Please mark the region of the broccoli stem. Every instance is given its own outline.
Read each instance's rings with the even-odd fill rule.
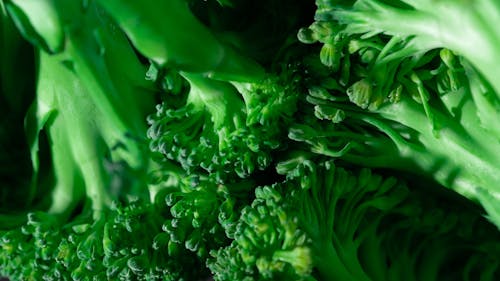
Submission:
[[[88,89],[88,94],[96,106],[102,113],[99,120],[108,126],[107,131],[103,134],[110,146],[121,145],[126,147],[127,152],[119,155],[134,167],[143,167],[147,159],[146,155],[135,143],[145,135],[146,127],[145,116],[154,109],[153,93],[154,85],[145,79],[146,68],[142,64],[122,32],[118,30],[109,16],[94,1],[70,1],[60,0],[52,1],[42,0],[35,8],[28,2],[15,1],[6,3],[18,27],[26,38],[47,52],[57,54],[66,67],[76,72]],[[32,26],[41,21],[46,21],[38,26]]]
[[[315,179],[311,180],[310,191],[306,191],[301,200],[298,216],[304,224],[304,229],[312,241],[311,245],[315,267],[317,268],[322,279],[329,280],[349,281],[353,280],[360,281],[371,281],[364,271],[358,259],[357,254],[359,246],[357,241],[350,241],[355,236],[348,232],[357,230],[357,225],[348,225],[352,221],[347,217],[339,215],[339,195],[345,189],[352,185],[354,179],[345,173],[341,172],[327,171],[328,172],[316,174],[318,183]],[[338,193],[333,192],[335,189],[339,189]],[[347,222],[343,222],[344,218]]]
[[[124,144],[127,152],[121,155],[132,167],[144,167],[147,161],[144,149],[137,145],[138,140],[142,139],[146,131],[145,116],[153,109],[153,93],[148,91],[154,87],[146,83],[145,79],[139,79],[147,73],[145,67],[141,64],[124,36],[119,32],[113,31],[111,27],[102,24],[98,27],[99,21],[106,19],[99,17],[97,8],[93,7],[84,14],[83,23],[67,33],[68,42],[66,46],[66,53],[71,57],[74,68],[88,89],[88,94],[98,108],[102,113],[102,121],[107,127],[104,136],[111,146]]]
[[[51,152],[52,170],[54,174],[54,188],[51,193],[52,203],[48,209],[49,213],[59,216],[62,223],[70,216],[75,208],[85,200],[85,195],[90,198],[95,219],[100,218],[102,211],[107,210],[113,197],[110,192],[112,176],[107,169],[105,161],[124,161],[140,174],[146,171],[149,160],[147,150],[141,143],[146,131],[146,116],[153,108],[152,84],[143,79],[146,70],[139,60],[123,33],[116,29],[112,22],[94,2],[70,1],[41,1],[35,10],[30,3],[14,1],[6,5],[16,24],[25,37],[43,50],[40,55],[37,100],[27,119],[27,134],[31,144],[34,170],[38,169],[38,136],[43,129],[47,132]],[[39,26],[30,26],[40,21],[46,14],[51,16],[47,18],[47,23]],[[144,188],[144,182],[140,182],[141,189],[140,193],[149,193]],[[33,186],[40,184],[34,177]],[[145,176],[137,181],[145,180]]]
[[[40,55],[40,75],[38,89],[38,99],[39,106],[48,106],[54,109],[55,113],[53,117],[46,125],[50,139],[56,186],[53,192],[53,203],[48,212],[67,218],[76,206],[82,201],[85,194],[91,199],[93,210],[98,211],[102,210],[104,206],[110,204],[110,197],[105,190],[109,180],[105,174],[103,165],[108,152],[107,147],[101,135],[97,124],[99,120],[83,118],[81,116],[96,116],[95,105],[88,97],[88,93],[75,73],[65,67],[57,56],[50,56],[42,51]]]
[[[243,101],[236,89],[229,83],[215,80],[214,80],[201,75],[183,72],[182,76],[188,80],[191,87],[189,95],[189,102],[198,107],[206,108],[210,113],[214,127],[217,131],[223,128],[237,128],[245,122],[244,115],[245,106]]]
[[[384,119],[392,120],[400,123],[420,133],[417,142],[421,148],[408,144],[412,141],[395,141],[402,156],[415,162],[423,171],[433,174],[440,183],[457,191],[468,198],[477,198],[477,188],[487,190],[496,198],[500,198],[500,191],[498,187],[500,180],[500,170],[497,164],[499,160],[495,157],[500,153],[495,145],[497,141],[484,131],[468,130],[454,122],[450,122],[452,119],[438,111],[433,111],[436,122],[439,126],[438,131],[434,132],[419,104],[407,98],[397,103],[381,107],[378,111]],[[375,118],[365,120],[391,136],[392,132],[383,122]],[[386,166],[393,166],[388,162]]]
[[[50,207],[48,210],[49,213],[60,216],[62,220],[67,219],[71,213],[82,200],[85,192],[83,180],[75,164],[72,154],[70,141],[67,135],[67,132],[61,131],[61,127],[65,125],[59,123],[66,123],[63,121],[54,121],[54,123],[49,125],[52,160],[52,167],[56,179],[54,180],[55,185],[51,194],[52,200]]]
[[[209,77],[216,77],[229,80],[256,81],[260,80],[264,74],[263,68],[250,59],[240,55],[234,50],[228,46],[223,45],[191,12],[188,5],[188,1],[182,0],[154,0],[138,1],[100,0],[98,2],[114,17],[127,34],[136,48],[146,56],[160,65],[166,65],[185,72],[201,73]]]
[[[477,128],[489,130],[500,140],[500,126],[491,126],[500,120],[500,99],[496,99],[494,91],[491,87],[477,71],[467,61],[462,61],[462,65],[464,66],[465,72],[469,80],[470,91],[474,105],[477,109],[465,110],[463,111],[470,112],[470,114],[476,114],[479,119],[480,127],[477,122],[470,124],[469,128],[473,129]]]
[[[368,134],[369,139],[362,130],[359,138],[343,137],[343,130],[350,132],[350,128],[324,133],[316,136],[309,130],[296,130],[310,137],[299,136],[298,141],[307,141],[311,138],[312,151],[332,157],[339,157],[347,161],[377,168],[388,168],[431,175],[440,183],[471,199],[479,200],[479,189],[488,191],[495,199],[500,196],[498,185],[500,181],[500,171],[497,157],[500,153],[497,136],[480,125],[480,118],[477,114],[478,109],[473,98],[474,93],[466,87],[459,92],[447,93],[442,102],[449,108],[444,109],[439,100],[432,100],[425,110],[423,105],[415,101],[407,95],[403,95],[398,102],[385,104],[367,113],[349,110],[350,124],[364,123],[373,126],[386,135]],[[340,144],[347,143],[346,149],[338,151],[330,149],[331,145],[338,148],[339,144],[331,142],[321,142],[321,136],[341,138]]]
[[[362,274],[362,271],[356,273],[349,271],[339,255],[332,242],[326,241],[323,243],[319,243],[315,242],[315,246],[314,250],[315,254],[315,265],[318,270],[322,280],[327,280],[350,281],[354,280],[359,281],[371,281],[368,277],[359,278],[358,274]]]

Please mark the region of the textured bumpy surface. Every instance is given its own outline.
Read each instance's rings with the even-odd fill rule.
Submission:
[[[494,0],[39,0],[0,0],[0,274],[12,281],[500,281],[500,79],[500,1]]]

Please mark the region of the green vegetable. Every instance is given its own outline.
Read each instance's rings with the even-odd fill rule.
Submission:
[[[185,83],[180,86],[182,94],[171,92],[157,108],[157,112],[148,119],[149,125],[148,136],[151,140],[150,146],[152,151],[160,153],[168,159],[179,162],[187,172],[208,172],[220,182],[230,181],[235,177],[246,178],[256,171],[266,169],[272,162],[271,152],[284,147],[280,142],[286,138],[286,125],[297,108],[298,92],[299,86],[293,69],[286,69],[280,77],[271,77],[258,83],[240,83],[215,80],[195,74],[181,73]]]
[[[146,278],[150,280],[163,280],[168,277],[177,280],[184,277],[190,280],[203,271],[179,270],[185,266],[201,267],[187,250],[174,247],[168,251],[159,251],[170,244],[162,238],[161,222],[169,217],[165,204],[153,202],[154,194],[146,186],[149,157],[146,140],[146,113],[153,109],[153,85],[140,78],[146,70],[121,32],[114,32],[112,23],[97,6],[90,4],[82,14],[70,9],[75,7],[61,3],[52,7],[63,17],[72,18],[77,28],[67,30],[64,36],[66,45],[54,55],[39,51],[38,59],[37,93],[27,117],[27,133],[34,138],[31,149],[34,173],[40,173],[42,164],[51,166],[49,174],[32,177],[33,185],[42,187],[49,183],[52,189],[40,195],[52,200],[47,207],[29,214],[26,223],[18,228],[9,227],[3,223],[0,256],[1,272],[16,280],[79,280],[92,276],[93,280],[125,278]],[[40,162],[43,153],[50,153],[50,164]],[[152,246],[157,239],[157,248]],[[2,220],[10,222],[8,216]],[[7,6],[17,10],[17,6]]]
[[[28,280],[194,280],[252,280],[429,281],[436,280],[491,281],[500,279],[500,209],[499,204],[500,158],[499,94],[496,21],[500,20],[500,7],[492,0],[451,1],[369,0],[348,1],[232,0],[1,0],[0,9],[0,274],[13,281]]]
[[[489,219],[500,226],[499,213],[494,206],[499,197],[500,167],[500,136],[498,126],[494,123],[500,118],[500,108],[495,67],[487,66],[483,55],[489,58],[488,64],[495,60],[494,51],[498,35],[481,19],[496,18],[490,13],[500,14],[500,9],[491,1],[441,1],[437,4],[433,1],[350,1],[352,5],[337,5],[319,2],[314,24],[298,33],[301,40],[308,43],[321,42],[322,46],[319,57],[311,59],[311,64],[323,63],[326,67],[310,66],[319,70],[312,80],[306,100],[314,106],[314,112],[306,113],[317,118],[306,118],[290,131],[290,137],[295,140],[308,143],[315,152],[370,167],[385,168],[419,173],[435,180],[465,196],[481,203],[487,210]],[[473,42],[482,49],[469,46]]]
[[[493,280],[498,277],[499,256],[498,231],[469,210],[452,207],[438,195],[429,198],[429,192],[424,190],[411,190],[406,185],[392,177],[386,178],[363,169],[354,173],[335,166],[332,161],[316,162],[301,159],[302,155],[279,164],[278,169],[288,177],[284,182],[257,188],[255,192],[256,198],[251,204],[243,209],[233,241],[230,246],[210,252],[215,259],[207,264],[215,274],[215,280],[404,280]]]
[[[263,70],[256,64],[247,58],[236,53],[232,49],[221,44],[210,30],[204,26],[189,10],[188,2],[183,0],[163,1],[144,1],[140,2],[130,1],[99,1],[116,19],[139,51],[159,65],[168,65],[180,70],[188,72],[202,73],[211,76],[226,76],[234,79],[251,80],[262,78]],[[193,47],[202,44],[203,48]]]

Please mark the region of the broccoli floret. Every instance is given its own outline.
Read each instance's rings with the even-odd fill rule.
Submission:
[[[485,36],[484,40],[495,40],[496,35],[479,28],[477,17],[496,10],[486,11],[482,5],[473,5],[469,8],[463,3],[440,2],[436,8],[427,1],[419,4],[408,1],[394,1],[390,3],[362,0],[343,5],[318,2],[316,22],[299,34],[301,40],[308,43],[320,42],[322,47],[319,57],[309,60],[314,78],[310,78],[309,95],[305,100],[315,108],[304,114],[317,118],[306,117],[291,129],[290,137],[296,141],[308,143],[315,152],[366,166],[408,171],[432,177],[442,184],[475,201],[479,201],[487,210],[491,220],[498,224],[498,211],[490,205],[498,199],[498,186],[500,172],[498,168],[499,148],[499,131],[493,120],[498,120],[500,110],[496,89],[496,80],[491,79],[491,69],[485,67],[478,50],[473,56],[462,42],[469,42],[456,33],[460,28],[448,32],[447,19],[461,10],[467,16],[468,36]],[[402,24],[394,24],[394,19],[407,16],[412,19]],[[441,27],[449,33],[432,32]],[[486,49],[496,46],[483,42]],[[326,66],[322,69],[317,65],[320,60]],[[325,133],[317,134],[320,129]]]
[[[137,200],[121,206],[117,205],[111,206],[105,217],[97,221],[93,220],[89,203],[87,210],[62,226],[57,216],[42,212],[30,214],[28,221],[22,229],[12,230],[2,235],[0,261],[2,273],[15,280],[194,280],[209,275],[203,271],[203,266],[195,255],[183,247],[180,247],[164,234],[161,228],[162,223],[168,210],[162,200],[156,204],[150,204]]]
[[[162,103],[157,106],[157,112],[148,119],[150,125],[148,136],[151,140],[150,146],[153,151],[161,154],[168,159],[179,162],[188,173],[208,172],[219,182],[232,181],[234,177],[245,178],[257,171],[266,169],[272,163],[272,152],[284,148],[280,141],[286,137],[286,128],[297,108],[297,101],[300,94],[300,79],[296,76],[294,64],[291,69],[284,69],[281,75],[268,78],[259,83],[241,83],[220,81],[194,74],[182,72],[180,75],[184,77],[186,82],[180,86],[171,85]],[[173,77],[164,79],[176,81]],[[172,84],[165,81],[166,85]]]
[[[227,185],[219,184],[203,176],[193,174],[181,180],[179,185],[175,187],[166,189],[164,197],[165,203],[168,207],[172,217],[163,223],[163,230],[169,235],[172,242],[191,251],[196,253],[198,257],[204,260],[206,259],[210,250],[215,249],[228,244],[228,237],[232,237],[237,219],[242,206],[246,205],[249,200],[248,195],[250,190],[254,189],[254,184],[250,181],[231,184]]]
[[[279,172],[288,175],[284,182],[256,189],[256,200],[242,211],[234,240],[231,245],[211,252],[213,258],[208,260],[208,266],[214,273],[215,280],[417,280],[468,280],[480,278],[495,280],[500,272],[497,261],[499,253],[498,234],[495,228],[482,217],[480,212],[473,207],[446,205],[440,195],[429,198],[428,190],[412,189],[394,178],[380,176],[366,169],[354,172],[336,166],[330,161],[313,160],[306,154],[300,152],[298,156],[278,165]]]
[[[228,246],[211,252],[213,259],[209,259],[207,264],[214,274],[215,280],[311,280],[312,265],[313,263],[307,236],[300,228],[297,218],[288,211],[294,207],[290,205],[295,202],[286,199],[284,195],[294,189],[286,185],[282,185],[258,187],[255,191],[256,197],[252,204],[244,208],[237,223],[232,244]]]

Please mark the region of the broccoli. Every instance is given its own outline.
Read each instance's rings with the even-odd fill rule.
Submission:
[[[188,176],[180,174],[175,174],[170,176],[177,179],[177,185],[165,188],[163,193],[157,196],[157,200],[163,200],[164,207],[168,207],[171,217],[163,221],[162,229],[170,238],[170,243],[177,243],[178,247],[185,248],[195,253],[202,260],[207,260],[209,249],[215,249],[230,243],[230,239],[235,231],[235,225],[238,218],[237,214],[241,211],[241,206],[245,206],[250,200],[249,195],[251,190],[255,187],[255,183],[251,181],[245,181],[226,185],[217,183],[205,176],[192,174]],[[160,184],[164,184],[163,180]]]
[[[152,79],[177,81],[178,85],[166,90],[181,97],[184,101],[173,102],[173,97],[167,95],[157,109],[157,113],[149,117],[150,128],[148,133],[153,151],[158,151],[167,158],[181,163],[182,167],[189,172],[197,172],[201,169],[215,175],[219,182],[230,181],[233,173],[242,178],[247,177],[257,170],[263,170],[269,166],[271,161],[270,152],[280,148],[281,139],[286,138],[286,125],[297,108],[296,103],[300,85],[300,77],[295,74],[296,65],[289,61],[278,60],[279,64],[271,67],[279,74],[268,73],[250,57],[237,53],[230,43],[218,38],[192,14],[186,1],[140,2],[106,1],[102,3],[117,20],[131,39],[135,47],[146,56],[152,59]],[[160,17],[150,17],[154,13],[168,11],[167,19],[177,23],[162,25],[147,21],[136,24],[131,18],[138,17],[153,20]],[[160,74],[172,72],[168,70],[177,70],[179,75],[186,81],[183,86],[178,77],[164,77]],[[178,35],[187,31],[198,34],[195,38]],[[176,37],[175,44],[166,44],[163,40],[170,40]],[[151,38],[150,42],[143,40],[138,41],[133,38]],[[203,48],[192,48],[203,43]]]
[[[200,22],[190,10],[188,1],[180,0],[169,1],[164,0],[160,1],[144,1],[140,2],[128,1],[98,1],[114,17],[139,51],[158,65],[167,65],[185,72],[198,73],[210,76],[226,77],[233,80],[253,81],[262,79],[264,74],[262,67],[249,58],[241,55],[232,48],[226,46],[218,40],[212,32]],[[194,47],[201,44],[204,48]]]
[[[270,186],[258,187],[255,191],[256,199],[241,211],[241,216],[236,224],[233,241],[230,245],[210,252],[213,258],[208,260],[207,265],[215,274],[215,280],[309,280],[313,263],[306,235],[299,227],[297,218],[288,211],[294,207],[288,204],[296,203],[291,200],[285,200],[277,190],[281,185],[277,184]],[[287,189],[285,185],[283,192]]]
[[[233,209],[239,195],[244,202],[253,188],[253,181],[228,183],[230,190],[212,177],[212,170],[198,176],[185,165],[179,166],[165,158],[152,161],[158,153],[146,138],[146,116],[154,110],[155,93],[166,90],[155,83],[167,80],[163,73],[167,67],[152,58],[151,70],[158,69],[158,76],[145,80],[146,64],[108,14],[96,2],[31,2],[5,1],[5,8],[24,37],[37,48],[36,57],[37,83],[36,96],[26,114],[26,129],[33,172],[29,186],[43,194],[47,203],[39,208],[27,208],[19,214],[7,214],[2,229],[0,265],[1,273],[15,279],[44,280],[118,279],[123,280],[191,280],[207,276],[207,270],[202,264],[211,249],[227,244],[229,239],[225,237],[238,211]],[[241,79],[221,81],[181,63],[172,68],[191,86],[182,98],[199,105],[193,112],[207,115],[207,128],[213,122],[215,128],[206,130],[206,139],[219,144],[249,150],[249,157],[261,158],[259,145],[277,147],[274,130],[285,131],[280,119],[289,119],[295,110],[295,90],[289,98],[281,90],[287,88],[295,74],[292,70],[280,77],[264,78],[264,72],[258,64],[241,56],[238,66],[245,72]],[[248,134],[246,125],[270,126],[271,141],[260,140],[266,132],[255,129]],[[205,29],[187,9],[178,15],[200,29]],[[226,153],[232,153],[227,159],[238,162],[238,153],[221,147],[212,152],[215,156]],[[233,115],[244,118],[241,128],[229,126]],[[227,62],[239,57],[233,49],[214,41],[230,54]],[[148,176],[151,171],[162,174],[161,182],[155,185]],[[216,97],[220,93],[235,102],[229,108],[227,101]],[[206,62],[204,66],[218,74],[219,67]],[[253,160],[266,168],[271,160]],[[184,56],[180,52],[173,57],[182,61]],[[244,166],[239,172],[242,177],[248,168]],[[194,178],[203,179],[193,187]],[[234,171],[223,171],[219,178]],[[207,239],[209,234],[216,235],[214,240]],[[172,176],[168,180],[163,176],[169,172]],[[186,142],[181,142],[180,149],[185,149]],[[214,211],[215,215],[204,215],[208,211]],[[233,69],[226,70],[222,72],[236,73]],[[170,144],[162,138],[163,146]],[[206,102],[207,98],[220,102]],[[162,103],[170,105],[170,99]],[[246,64],[255,68],[250,71]],[[255,164],[245,159],[250,166]],[[227,131],[231,136],[223,137]]]
[[[500,139],[498,128],[495,124],[500,112],[495,69],[485,65],[483,55],[494,61],[489,49],[495,47],[496,34],[484,26],[483,18],[493,18],[490,13],[500,14],[491,1],[456,2],[411,1],[351,1],[341,4],[333,4],[319,1],[314,24],[299,33],[299,38],[306,43],[321,42],[320,54],[308,59],[312,73],[309,86],[309,95],[304,101],[315,107],[304,114],[310,116],[302,118],[290,131],[290,138],[308,144],[314,152],[370,167],[385,168],[419,173],[427,177],[432,177],[445,186],[483,205],[494,223],[500,226],[498,208],[494,207],[498,198]],[[485,50],[467,46],[472,41]],[[464,34],[458,25],[468,27]],[[393,24],[400,21],[405,24]]]
[[[0,275],[15,280],[194,280],[306,280],[392,281],[407,280],[497,280],[500,276],[500,210],[497,203],[499,176],[499,83],[495,81],[497,33],[484,19],[497,20],[499,9],[491,0],[460,1],[360,0],[356,1],[246,0],[35,0],[0,0]],[[471,41],[457,40],[460,28]]]
[[[27,121],[28,133],[34,137],[31,148],[33,167],[40,167],[41,150],[49,149],[52,169],[49,174],[32,176],[33,185],[42,187],[48,182],[53,188],[42,195],[52,200],[47,208],[30,212],[22,226],[13,229],[1,227],[0,272],[16,280],[100,280],[104,279],[137,280],[191,280],[205,274],[197,258],[185,249],[171,246],[168,252],[163,250],[172,244],[163,237],[161,223],[170,216],[165,204],[154,201],[155,195],[162,194],[160,189],[152,192],[147,188],[149,155],[146,137],[146,113],[153,110],[153,85],[139,78],[147,71],[123,34],[115,31],[111,20],[99,7],[90,2],[82,12],[79,6],[60,3],[49,7],[58,14],[52,20],[64,18],[73,20],[74,28],[65,30],[64,37],[64,45],[56,48],[48,38],[45,44],[39,42],[43,37],[33,39],[29,25],[36,19],[26,20],[22,13],[23,3],[18,6],[9,3],[7,9],[12,12],[27,37],[43,47],[48,47],[51,54],[43,51],[38,53],[37,96],[28,112]],[[199,271],[179,270],[185,266],[200,267]],[[43,9],[31,17],[46,15]],[[47,145],[43,147],[39,145],[44,138]],[[126,64],[125,68],[116,66]]]
[[[291,121],[293,113],[297,110],[298,90],[300,86],[293,69],[285,69],[283,74],[276,78],[271,78],[259,83],[239,84],[222,81],[215,80],[191,73],[180,73],[185,82],[180,93],[173,96],[171,91],[167,91],[163,102],[157,106],[157,112],[148,117],[149,126],[148,136],[151,140],[151,149],[169,159],[180,163],[187,172],[207,172],[219,182],[233,181],[235,177],[244,179],[257,171],[264,170],[271,164],[273,151],[283,149],[282,140],[286,138],[287,123]]]
[[[331,161],[312,160],[305,152],[278,165],[279,172],[288,175],[284,182],[256,188],[254,201],[242,211],[237,227],[235,238],[231,245],[211,252],[213,258],[208,265],[215,273],[216,280],[408,280],[495,280],[500,274],[498,263],[499,249],[497,229],[483,219],[478,211],[443,202],[442,194],[431,197],[424,187],[411,188],[395,178],[378,175],[365,168],[354,173],[337,166]]]

